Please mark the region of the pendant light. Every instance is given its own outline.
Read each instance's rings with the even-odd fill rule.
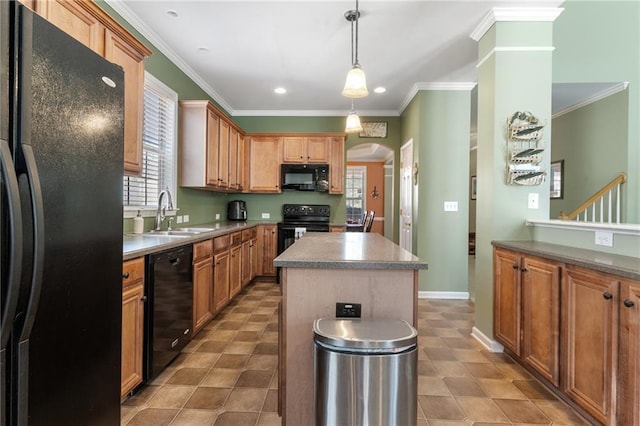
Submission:
[[[346,124],[345,133],[354,133],[361,132],[363,129],[361,124],[360,119],[354,108],[353,98],[352,101],[351,110],[347,117]]]
[[[351,24],[351,35],[352,67],[348,73],[342,95],[351,98],[359,98],[368,96],[369,93],[366,86],[366,76],[359,63],[358,58],[358,23],[360,14],[358,6],[358,0],[356,0],[356,9],[347,11],[344,16]],[[354,35],[354,21],[355,23],[355,38]],[[355,51],[354,48],[354,39],[355,41]]]

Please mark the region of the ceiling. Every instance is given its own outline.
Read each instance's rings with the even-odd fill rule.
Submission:
[[[161,1],[107,0],[109,4],[183,70],[232,115],[344,115],[350,108],[350,100],[340,95],[346,75],[351,66],[350,23],[343,17],[346,11],[355,8],[355,1],[325,0],[321,1],[301,0],[275,1],[263,0],[214,0],[202,1],[166,0]],[[469,36],[493,7],[525,7],[558,6],[563,0],[385,0],[362,0],[359,4],[359,61],[366,73],[370,96],[354,101],[360,115],[399,115],[418,89],[445,84],[470,88],[476,81],[477,43]],[[288,90],[283,96],[273,92],[277,86]],[[388,89],[382,94],[372,93],[379,85]]]

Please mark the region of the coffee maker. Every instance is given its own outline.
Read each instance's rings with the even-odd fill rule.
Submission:
[[[228,203],[227,219],[229,220],[242,221],[247,220],[247,214],[246,205],[245,201],[239,200],[233,200]]]

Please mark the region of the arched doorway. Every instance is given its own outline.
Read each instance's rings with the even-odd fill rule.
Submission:
[[[363,211],[375,211],[375,218],[371,231],[379,233],[392,240],[394,239],[394,203],[395,199],[394,188],[394,150],[384,145],[376,143],[363,143],[350,148],[347,152],[347,177],[345,181],[345,189],[347,208],[347,221],[355,221],[361,219]]]

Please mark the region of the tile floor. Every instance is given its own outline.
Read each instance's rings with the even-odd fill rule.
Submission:
[[[277,306],[279,299],[279,286],[270,282],[257,282],[248,287],[219,315],[200,332],[177,359],[155,380],[122,404],[121,425],[134,426],[187,425],[191,426],[212,425],[264,426],[281,424],[277,411]],[[506,355],[487,352],[469,335],[473,321],[473,304],[467,301],[435,300],[419,300],[418,425],[496,425],[529,424],[578,425],[586,424]]]

